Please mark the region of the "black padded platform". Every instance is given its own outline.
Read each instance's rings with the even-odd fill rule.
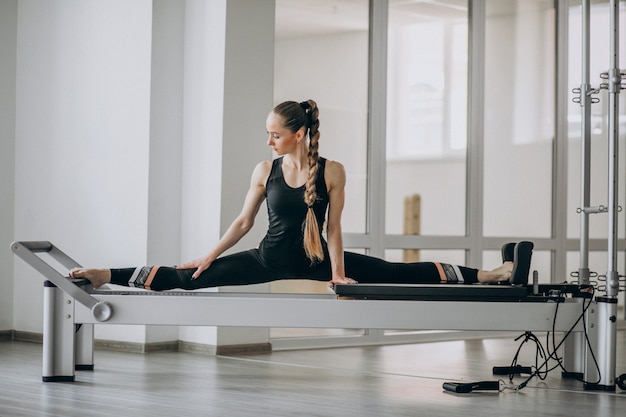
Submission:
[[[334,289],[337,296],[359,299],[402,300],[460,301],[501,301],[540,302],[561,299],[567,294],[577,297],[587,297],[591,295],[582,291],[578,285],[565,283],[557,284],[539,284],[537,294],[533,294],[533,285],[489,284],[477,284],[469,285],[440,283],[442,284],[350,284],[336,285]]]
[[[430,300],[455,301],[523,301],[528,299],[529,295],[527,286],[497,285],[487,285],[479,284],[471,285],[449,284],[350,284],[348,285],[335,285],[335,293],[340,297],[346,297],[362,299]]]

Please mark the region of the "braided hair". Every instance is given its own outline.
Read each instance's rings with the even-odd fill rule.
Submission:
[[[316,182],[318,170],[319,152],[319,112],[317,104],[314,100],[310,99],[299,103],[294,101],[284,102],[276,106],[273,110],[274,113],[283,117],[284,125],[290,132],[294,133],[304,127],[309,138],[308,155],[308,177],[305,188],[304,197],[304,201],[307,206],[307,213],[303,225],[305,254],[312,263],[316,263],[320,262],[324,259],[324,255],[319,230],[319,225],[313,209],[313,205],[317,199]]]

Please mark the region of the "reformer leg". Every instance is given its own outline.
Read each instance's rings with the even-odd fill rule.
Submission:
[[[613,297],[597,297],[595,303],[589,307],[587,319],[588,335],[590,343],[586,353],[585,390],[615,391],[616,361],[616,329],[617,299]]]
[[[580,331],[581,332],[571,332],[563,342],[563,367],[567,370],[562,372],[562,377],[565,378],[584,379],[586,363],[586,355],[587,343],[584,332]],[[578,298],[585,306],[585,297],[578,297]]]
[[[94,365],[93,355],[94,347],[94,324],[82,324],[75,324],[75,370],[94,370]],[[73,280],[74,284],[80,287],[84,287],[91,288],[91,283],[87,280]]]
[[[586,341],[582,332],[572,332],[567,337],[563,343],[563,366],[567,371],[562,371],[562,377],[567,378],[580,379],[584,377],[585,363],[585,355]]]
[[[75,337],[75,370],[93,370],[94,368],[93,354],[94,340],[94,328],[93,324],[76,324]]]
[[[74,381],[75,373],[75,335],[74,312],[74,299],[71,298],[49,281],[45,281],[44,286],[43,350],[42,375],[43,382]]]

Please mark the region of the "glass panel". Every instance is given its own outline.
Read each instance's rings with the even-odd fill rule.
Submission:
[[[324,157],[342,162],[345,167],[347,176],[345,214],[343,218],[343,231],[347,233],[365,233],[366,200],[368,78],[368,23],[369,9],[368,0],[327,0],[323,2],[304,0],[276,0],[276,13],[274,99],[276,103],[288,100],[304,100],[310,98],[316,100],[320,109],[320,154]]]
[[[607,205],[608,179],[607,161],[608,157],[608,90],[601,90],[592,96],[599,99],[600,103],[591,105],[590,196],[590,206]],[[582,206],[581,190],[582,176],[581,121],[582,117],[581,106],[570,100],[568,110],[569,157],[568,162],[568,237],[580,237],[580,216],[575,210]],[[606,72],[610,65],[610,11],[608,1],[594,3],[590,9],[590,38],[589,83],[592,88],[598,88],[601,82],[607,82],[600,79],[600,74]],[[568,81],[569,91],[581,86],[582,48],[581,41],[582,37],[581,6],[570,7],[569,16],[569,70]],[[626,95],[622,93],[619,96],[619,126],[620,150],[619,165],[620,169],[619,182],[626,178],[624,151],[626,144]],[[589,215],[589,237],[594,238],[607,238],[608,216],[602,215]],[[620,10],[620,32],[623,40],[626,33],[626,9],[622,6]],[[626,43],[620,42],[620,60],[622,67],[626,54]],[[618,213],[619,224],[624,224],[626,210]],[[618,204],[625,208],[624,192],[620,192]],[[619,228],[618,233],[620,238],[624,238],[624,228]]]
[[[555,32],[553,0],[486,0],[486,11],[484,147],[484,236],[551,237],[552,178],[552,152],[554,128],[554,106]]]
[[[467,2],[462,0],[445,0],[434,2],[411,2],[391,0],[389,4],[387,110],[386,234],[404,234],[404,201],[407,196],[419,194],[421,198],[420,216],[422,221],[419,233],[427,235],[465,235],[466,128],[467,100],[468,13]]]

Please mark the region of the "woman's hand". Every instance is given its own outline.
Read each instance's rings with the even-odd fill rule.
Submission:
[[[192,276],[192,279],[196,279],[206,270],[211,266],[213,261],[207,254],[207,256],[195,260],[181,265],[177,265],[175,269],[191,269],[196,268],[196,270]]]
[[[359,282],[355,280],[344,276],[333,276],[332,280],[328,282],[328,286],[331,287],[338,284],[356,284]]]

